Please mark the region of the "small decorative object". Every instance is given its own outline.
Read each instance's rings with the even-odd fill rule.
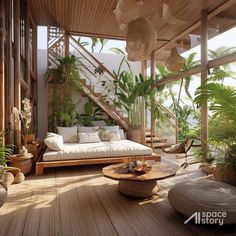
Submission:
[[[22,146],[22,149],[19,151],[19,155],[23,157],[26,156],[27,156],[28,151],[25,146]]]
[[[126,170],[127,168],[127,173],[129,173],[144,174],[151,170],[151,166],[148,166],[146,162],[144,160],[140,161],[135,159],[136,160],[131,160],[128,158],[125,158],[124,160]]]
[[[126,49],[128,54],[128,60],[131,61],[142,61],[146,59],[156,47],[156,31],[152,23],[148,20],[142,17],[136,19],[129,22],[128,25],[126,35],[126,39],[127,45]]]
[[[32,115],[31,111],[32,107],[31,108],[30,100],[27,98],[26,98],[22,100],[23,108],[24,109],[20,111],[15,107],[13,107],[12,111],[15,117],[15,122],[17,122],[21,121],[22,127],[22,136],[25,148],[26,146],[27,148],[27,138],[30,132],[31,125],[32,119]]]
[[[184,64],[184,60],[185,61],[183,57],[179,55],[179,53],[177,51],[176,47],[173,47],[171,51],[171,53],[167,60],[165,64],[166,64],[167,69],[174,72],[178,71],[182,68]]]
[[[2,176],[2,180],[3,182],[7,187],[11,185],[14,181],[14,175],[10,172],[6,171],[8,172],[5,172]]]
[[[14,179],[14,183],[20,183],[24,181],[25,177],[23,173],[22,172],[18,172],[15,176]]]

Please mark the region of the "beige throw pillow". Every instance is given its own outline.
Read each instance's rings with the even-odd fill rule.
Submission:
[[[70,143],[71,141],[71,139],[72,137],[77,135],[77,126],[73,126],[75,127],[57,127],[58,133],[58,134],[62,136],[63,138],[64,143]]]
[[[91,133],[79,133],[79,139],[80,139],[79,143],[83,144],[84,143],[94,143],[101,142],[100,138],[99,137],[98,132],[95,132]]]

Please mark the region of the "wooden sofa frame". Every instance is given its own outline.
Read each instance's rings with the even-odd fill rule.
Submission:
[[[161,159],[160,155],[156,153],[151,154],[153,155],[131,156],[123,156],[108,158],[94,158],[86,159],[72,160],[52,161],[43,161],[43,156],[45,149],[41,154],[39,159],[36,163],[36,176],[43,175],[43,172],[44,168],[55,167],[73,166],[82,165],[99,164],[103,164],[116,163],[123,162],[124,158],[130,158],[140,160],[144,159],[145,160],[151,160],[160,161]]]

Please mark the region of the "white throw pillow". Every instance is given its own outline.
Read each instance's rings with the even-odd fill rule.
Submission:
[[[109,134],[110,136],[109,140],[102,140],[105,141],[117,141],[121,140],[120,132],[119,127],[120,126],[100,126],[100,132],[108,131],[111,133]]]
[[[73,137],[77,135],[77,126],[73,126],[75,127],[57,127],[58,133],[58,134],[62,136],[63,138],[64,143],[70,143],[72,138]]]
[[[101,142],[100,138],[99,137],[98,132],[95,132],[91,133],[79,133],[79,137],[80,141],[79,143],[94,143]]]
[[[64,145],[63,141],[63,137],[60,135],[52,133],[48,133],[46,139],[45,137],[44,142],[49,149],[55,151],[59,151],[63,150]]]
[[[98,126],[92,127],[78,126],[78,129],[79,133],[91,133],[95,132],[99,130],[99,127]]]
[[[100,126],[100,129],[104,129],[112,131],[119,131],[119,126]]]
[[[119,129],[119,132],[121,140],[125,140],[126,139],[125,134],[123,129]]]

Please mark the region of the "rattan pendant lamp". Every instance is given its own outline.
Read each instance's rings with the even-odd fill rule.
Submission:
[[[173,47],[171,51],[170,55],[166,61],[165,66],[166,64],[167,69],[173,72],[176,72],[182,69],[184,64],[185,59],[181,56],[179,54],[176,47]]]
[[[156,31],[151,21],[147,17],[144,13],[145,13],[145,9],[148,5],[148,1],[140,0],[118,0],[116,8],[113,11],[117,20],[120,29],[125,32],[126,38],[126,50],[128,54],[128,60],[133,61],[142,61],[146,59],[156,47]]]
[[[128,25],[126,35],[126,43],[127,47],[126,48],[128,55],[128,60],[131,61],[142,61],[146,59],[151,53],[155,48],[156,42],[156,31],[152,23],[148,20],[142,17],[141,17],[129,22]]]

